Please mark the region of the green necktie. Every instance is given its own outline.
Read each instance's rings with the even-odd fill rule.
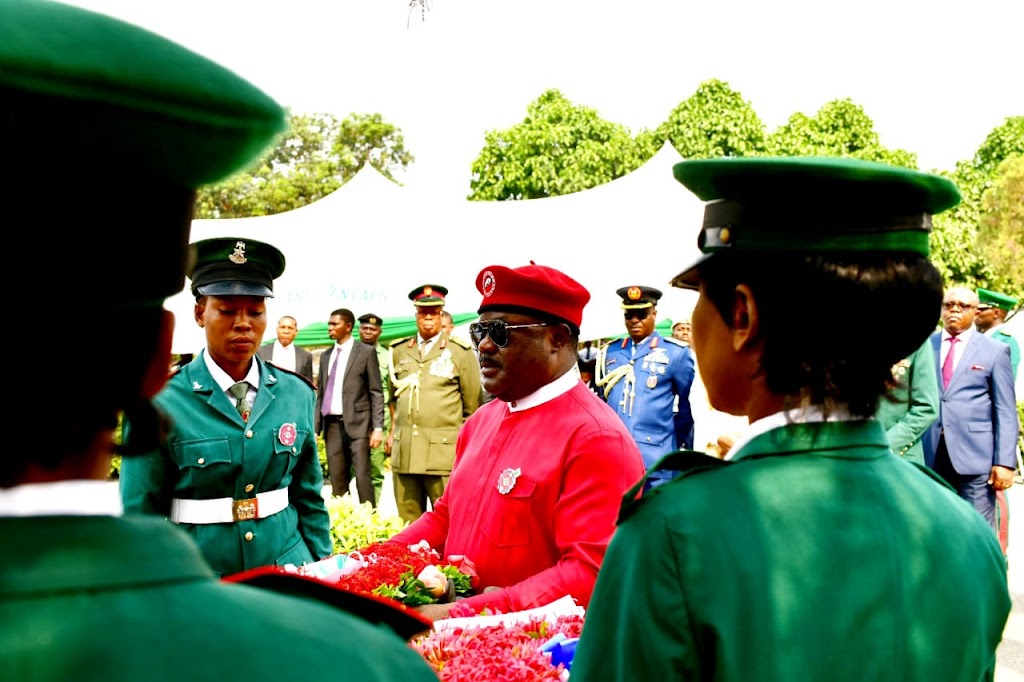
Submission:
[[[250,411],[250,406],[247,400],[247,395],[249,386],[247,382],[240,382],[233,385],[227,390],[237,399],[236,408],[243,421],[247,421]]]

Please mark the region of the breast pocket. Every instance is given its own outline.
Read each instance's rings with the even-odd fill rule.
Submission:
[[[230,468],[232,464],[231,448],[229,439],[225,437],[173,442],[170,446],[171,457],[179,469],[179,480],[175,487],[179,489],[191,489],[197,499],[220,496],[224,478],[230,476]]]
[[[489,506],[491,511],[483,528],[484,533],[493,544],[500,547],[509,547],[529,544],[531,540],[530,524],[528,520],[532,517],[532,505],[537,482],[520,476],[511,490],[504,495],[492,488],[489,494],[493,497]]]

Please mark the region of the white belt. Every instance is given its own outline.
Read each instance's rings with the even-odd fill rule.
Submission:
[[[286,509],[289,503],[287,487],[277,490],[257,494],[255,498],[236,500],[229,498],[198,500],[173,498],[171,504],[169,519],[176,523],[205,524],[223,523],[266,518]]]

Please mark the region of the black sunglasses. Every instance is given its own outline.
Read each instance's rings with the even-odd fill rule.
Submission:
[[[541,323],[510,325],[499,318],[485,321],[472,323],[469,327],[469,333],[474,344],[477,349],[487,336],[499,348],[506,348],[510,340],[509,330],[552,326],[547,323]]]
[[[632,320],[630,319],[642,320],[646,319],[650,313],[650,308],[646,308],[644,309],[630,310],[626,310],[624,313],[625,320]]]

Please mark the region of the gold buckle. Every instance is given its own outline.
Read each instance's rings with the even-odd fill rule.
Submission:
[[[234,521],[255,520],[258,516],[258,500],[255,498],[249,499],[233,500],[232,505],[233,515]]]

